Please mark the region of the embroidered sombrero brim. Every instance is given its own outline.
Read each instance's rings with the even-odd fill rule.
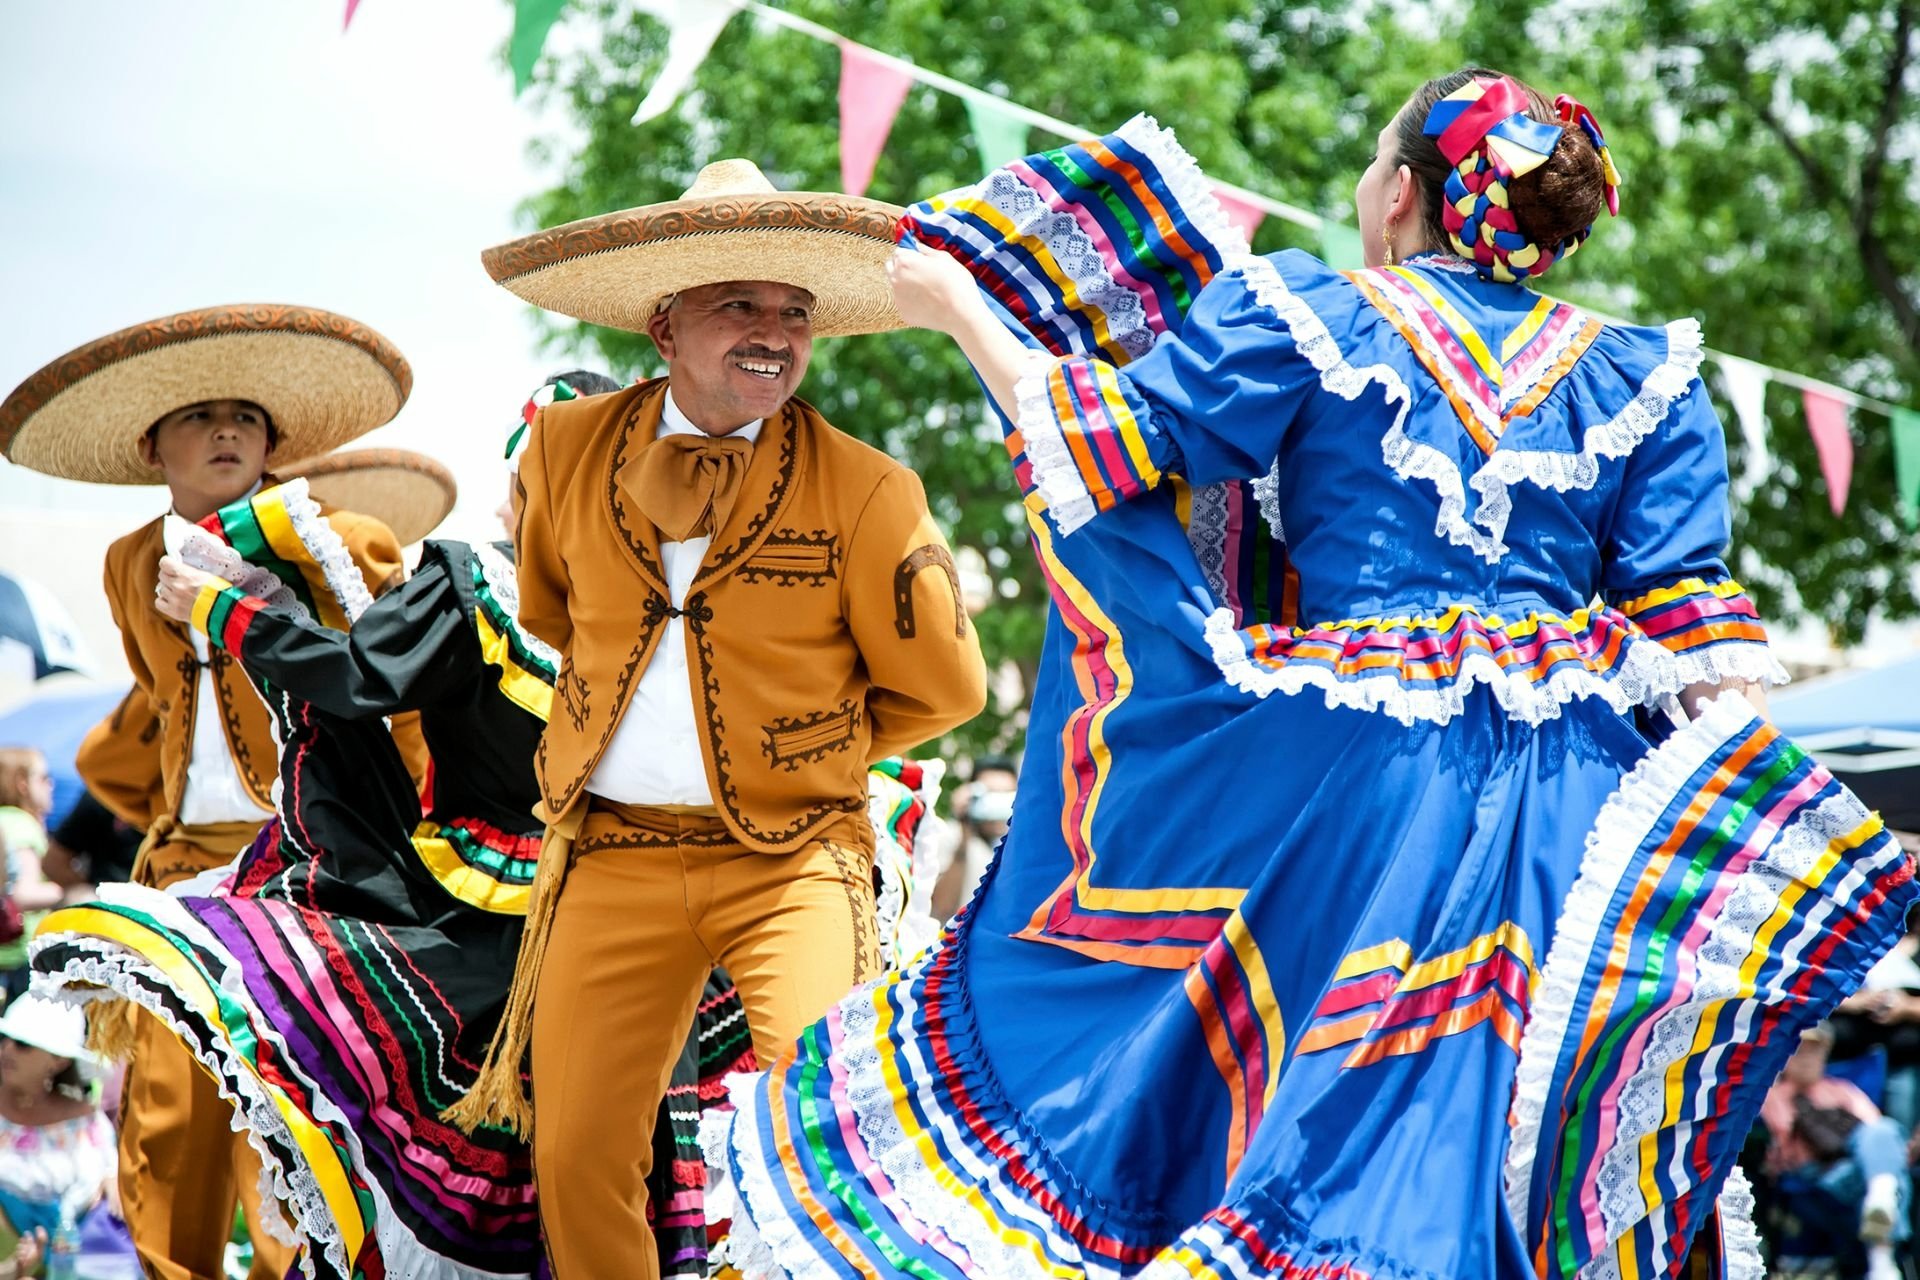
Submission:
[[[540,308],[608,327],[642,332],[662,299],[686,289],[735,280],[769,280],[803,287],[815,295],[812,336],[829,337],[881,332],[902,326],[884,271],[902,209],[882,202],[839,194],[774,191],[746,161],[726,161],[709,167],[684,199],[592,217],[484,250],[482,261],[492,279]]]
[[[113,484],[158,484],[162,478],[139,457],[139,439],[160,417],[190,404],[219,399],[250,400],[266,409],[279,435],[275,458],[306,458],[327,452],[393,419],[410,394],[412,375],[407,361],[385,337],[359,322],[321,309],[271,304],[243,304],[178,313],[118,331],[61,356],[25,380],[0,405],[0,449],[18,465],[71,479]]]
[[[450,513],[457,499],[457,484],[448,469],[432,457],[397,447],[340,451],[275,470],[281,480],[307,479],[309,492],[326,506],[370,516],[385,523],[404,547],[428,537]]]

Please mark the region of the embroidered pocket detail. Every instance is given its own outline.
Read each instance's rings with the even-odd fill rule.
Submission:
[[[779,718],[762,728],[766,739],[761,749],[777,765],[790,772],[797,771],[801,763],[820,760],[833,752],[845,749],[852,745],[861,722],[861,707],[852,701],[843,701],[837,709],[817,712],[805,717],[791,719]]]
[[[805,534],[792,530],[782,529],[774,532],[745,562],[739,572],[748,581],[767,580],[778,586],[806,585],[819,587],[837,578],[840,555],[839,536],[820,529]]]

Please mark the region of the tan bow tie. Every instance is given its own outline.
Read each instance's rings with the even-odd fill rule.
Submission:
[[[643,514],[658,527],[663,541],[678,542],[701,536],[711,537],[724,526],[741,487],[753,447],[746,438],[721,438],[679,433],[658,438],[642,455],[633,494]]]

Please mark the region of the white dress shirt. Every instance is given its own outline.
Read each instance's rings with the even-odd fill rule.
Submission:
[[[700,717],[695,707],[681,617],[668,618],[665,629],[585,789],[618,804],[708,806],[714,804],[702,754]],[[661,559],[673,608],[681,608],[710,545],[711,537],[695,537],[680,542],[661,542]],[[702,434],[677,405],[669,387],[656,439],[672,434]],[[764,423],[756,419],[728,435],[754,443]]]
[[[259,821],[272,815],[256,803],[240,777],[227,740],[211,668],[209,641],[197,629],[187,628],[199,663],[194,721],[189,749],[187,777],[176,820],[189,825],[237,821]],[[163,520],[163,540],[167,554],[178,557],[186,540],[197,531],[197,526],[171,510]],[[261,487],[257,482],[249,497]]]

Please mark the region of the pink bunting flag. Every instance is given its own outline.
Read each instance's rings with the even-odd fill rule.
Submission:
[[[346,31],[351,23],[361,0],[346,0],[342,31]]]
[[[912,84],[912,76],[892,60],[879,57],[869,50],[849,41],[841,41],[842,69],[839,91],[842,185],[846,194],[863,195],[871,181],[875,165],[890,132],[894,120]]]
[[[1854,449],[1847,421],[1847,409],[1844,402],[1810,388],[1802,393],[1809,432],[1814,442],[1828,490],[1830,506],[1836,517],[1843,513],[1847,503],[1854,457]]]
[[[1256,230],[1265,217],[1265,211],[1249,201],[1220,187],[1215,187],[1213,193],[1229,223],[1242,233],[1250,248]]]

